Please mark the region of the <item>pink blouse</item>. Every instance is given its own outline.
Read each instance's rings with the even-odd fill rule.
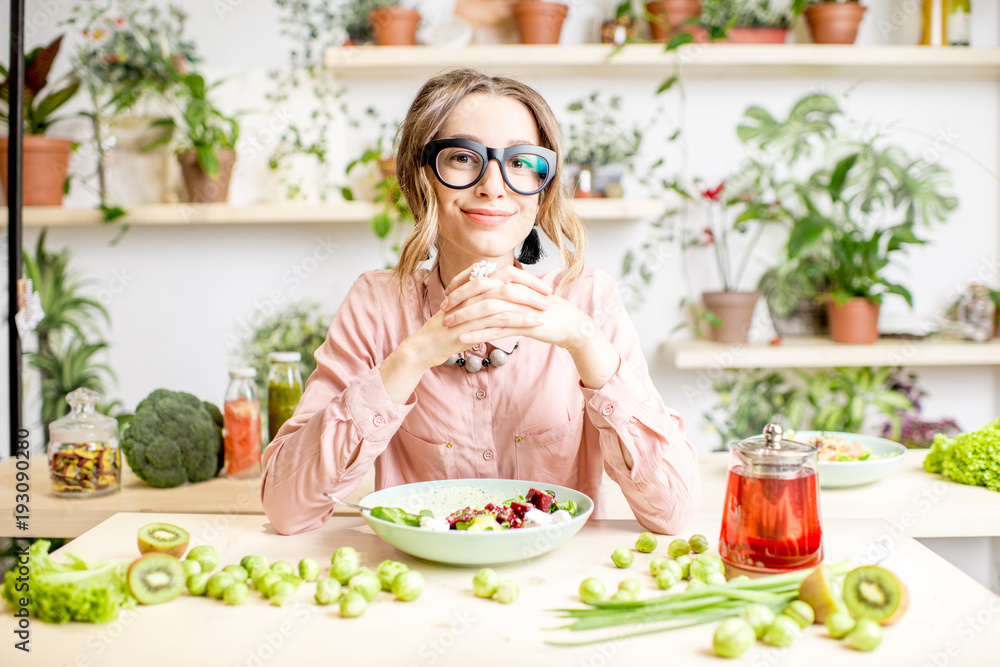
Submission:
[[[693,516],[701,492],[696,453],[685,437],[684,418],[665,407],[650,378],[636,332],[620,298],[615,281],[599,270],[588,269],[561,295],[595,320],[622,356],[618,372],[599,390],[584,388],[568,351],[530,338],[505,339],[478,346],[469,353],[486,357],[495,346],[511,353],[506,364],[471,373],[458,366],[440,366],[427,371],[405,405],[393,403],[382,384],[378,364],[439,310],[445,292],[436,270],[419,269],[411,279],[402,302],[391,271],[367,271],[353,285],[333,320],[325,343],[314,353],[317,364],[296,410],[264,452],[263,509],[278,533],[292,534],[320,527],[332,514],[335,504],[325,494],[347,497],[374,463],[376,488],[443,478],[514,478],[572,487],[595,499],[595,516],[602,516],[602,482],[604,470],[620,486],[640,524],[655,532],[678,534]],[[561,272],[557,269],[541,277],[554,288]],[[634,464],[629,470],[621,450],[625,446]]]

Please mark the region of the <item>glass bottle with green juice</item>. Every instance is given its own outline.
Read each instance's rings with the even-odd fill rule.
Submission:
[[[303,385],[299,364],[301,357],[301,353],[284,351],[269,353],[268,396],[267,400],[269,440],[273,440],[283,423],[292,416],[302,395]]]

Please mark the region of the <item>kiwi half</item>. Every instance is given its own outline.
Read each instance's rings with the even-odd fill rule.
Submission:
[[[909,604],[909,597],[907,588],[895,575],[885,568],[874,565],[857,567],[846,575],[843,586],[844,601],[849,612],[856,618],[868,618],[885,625],[895,622],[905,614]]]
[[[176,557],[165,553],[149,553],[137,559],[129,566],[126,576],[127,584],[131,593],[139,603],[150,605],[169,601],[177,597],[185,587],[186,580],[184,568]]]
[[[167,553],[177,558],[181,558],[187,549],[190,538],[188,532],[177,526],[166,523],[149,523],[138,530],[138,545],[140,553]]]

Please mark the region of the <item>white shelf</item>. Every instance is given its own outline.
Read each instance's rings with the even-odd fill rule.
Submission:
[[[981,366],[1000,365],[1000,339],[983,343],[937,340],[912,340],[884,339],[872,345],[850,345],[834,343],[830,339],[806,337],[785,337],[776,345],[765,343],[725,344],[702,340],[669,341],[663,344],[661,351],[665,359],[677,369],[760,368],[813,368],[867,366]]]
[[[674,70],[675,59],[679,59],[682,73],[687,76],[714,77],[772,76],[844,76],[866,78],[935,78],[1000,79],[1000,49],[938,48],[914,46],[766,45],[741,45],[727,44],[687,45],[671,53],[665,52],[663,44],[632,44],[619,49],[609,45],[592,44],[568,46],[505,44],[454,49],[425,46],[400,47],[358,46],[328,48],[324,62],[337,78],[360,80],[426,77],[452,67],[469,66],[493,74],[507,74],[525,77],[669,76]]]
[[[308,204],[284,203],[235,206],[224,204],[168,204],[148,205],[131,208],[121,222],[136,225],[212,225],[235,224],[314,224],[367,223],[376,211],[376,206],[371,202],[358,201],[316,205]],[[660,200],[600,199],[573,199],[572,203],[578,214],[586,222],[608,222],[642,220],[658,217],[665,208]],[[23,224],[27,227],[56,226],[62,227],[99,225],[103,222],[100,212],[94,209],[51,207],[26,207],[23,216]]]

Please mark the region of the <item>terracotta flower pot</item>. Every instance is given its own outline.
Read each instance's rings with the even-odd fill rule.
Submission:
[[[514,7],[515,19],[522,44],[558,44],[563,22],[568,13],[568,7],[562,3],[546,2],[539,0],[523,0]]]
[[[677,33],[682,31],[683,24],[690,19],[701,15],[701,0],[657,0],[659,1],[646,3],[647,13],[654,16],[657,20],[650,20],[651,36],[654,41],[665,41]]]
[[[64,184],[67,176],[72,144],[71,139],[26,134],[23,138],[23,206],[58,206],[62,204]],[[0,177],[5,194],[9,202],[8,187],[8,137],[1,137],[0,142]]]
[[[230,180],[236,158],[236,154],[232,149],[221,148],[217,150],[219,161],[219,172],[217,177],[213,178],[204,172],[198,162],[196,152],[192,149],[178,156],[187,192],[187,197],[186,201],[194,203],[222,203],[227,202]]]
[[[747,341],[753,313],[761,292],[706,292],[701,295],[707,309],[713,312],[722,322],[722,327],[711,327],[711,336],[714,341],[724,343],[742,343]]]
[[[421,17],[417,10],[399,7],[385,7],[371,10],[368,14],[376,44],[383,46],[390,46],[394,45],[409,46],[415,45],[417,29]]]
[[[787,39],[788,29],[784,28],[752,27],[732,27],[727,32],[727,38],[725,41],[736,44],[784,44]]]
[[[843,305],[837,305],[832,298],[827,301],[827,309],[830,327],[831,337],[834,342],[852,344],[873,344],[879,339],[878,326],[879,304],[864,298],[857,297],[851,299]]]
[[[856,38],[859,25],[867,8],[855,2],[822,2],[808,7],[804,13],[808,23],[815,43],[820,44],[853,44]]]

